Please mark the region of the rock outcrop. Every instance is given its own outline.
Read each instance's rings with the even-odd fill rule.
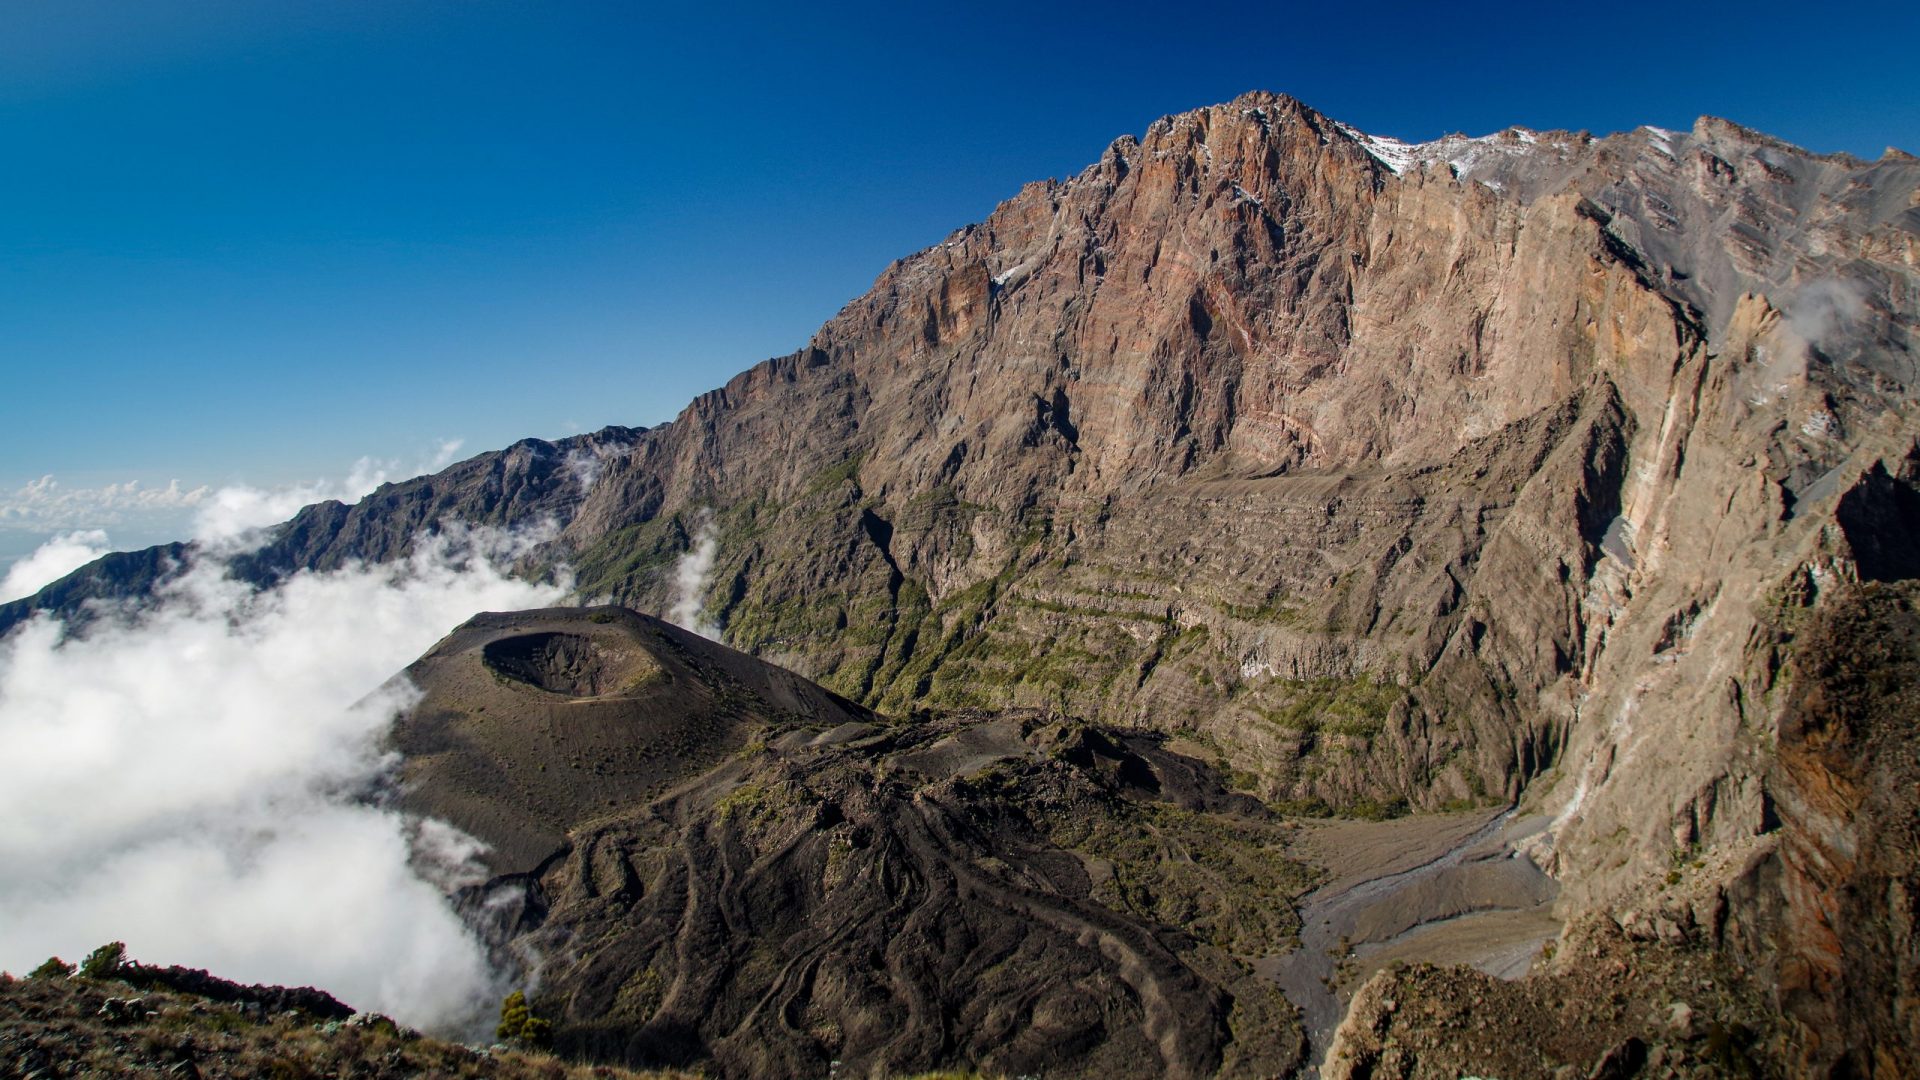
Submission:
[[[198,970],[130,965],[110,977],[89,978],[44,971],[23,979],[0,972],[0,1068],[7,1077],[164,1076],[213,1080],[251,1080],[258,1077],[354,1076],[376,1080],[401,1080],[419,1076],[493,1078],[497,1080],[684,1080],[686,1074],[645,1073],[566,1062],[541,1052],[497,1046],[485,1051],[423,1035],[376,1013],[356,1013],[317,991],[235,984]]]

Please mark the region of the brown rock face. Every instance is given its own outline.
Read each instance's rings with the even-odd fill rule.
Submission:
[[[1793,660],[1777,686],[1786,701],[1778,733],[1778,755],[1769,787],[1781,822],[1777,846],[1730,889],[1739,918],[1728,928],[1729,943],[1759,966],[1791,1014],[1806,1025],[1802,1065],[1809,1072],[1842,1069],[1856,1075],[1911,1076],[1920,1066],[1920,952],[1915,952],[1916,896],[1920,894],[1920,675],[1920,593],[1912,583],[1854,588],[1793,622]]]

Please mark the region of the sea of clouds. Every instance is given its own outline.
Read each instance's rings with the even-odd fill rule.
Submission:
[[[221,546],[212,544],[148,603],[107,611],[76,636],[42,615],[0,641],[0,930],[0,967],[20,974],[55,953],[72,961],[102,943],[121,939],[142,962],[198,966],[239,981],[319,986],[358,1008],[376,1010],[429,1029],[460,1033],[498,1004],[502,977],[445,900],[445,886],[472,879],[472,845],[448,827],[406,819],[367,800],[391,774],[381,737],[415,691],[391,677],[473,613],[553,605],[571,583],[515,580],[508,568],[541,533],[453,529],[423,540],[407,561],[296,575],[272,591],[257,592],[227,577]],[[266,499],[222,503],[229,538],[264,523]],[[91,550],[106,540],[85,533],[66,542]]]

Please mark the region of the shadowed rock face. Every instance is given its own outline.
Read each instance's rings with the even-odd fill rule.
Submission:
[[[501,676],[553,693],[574,697],[596,697],[618,677],[632,674],[625,664],[610,663],[607,654],[590,638],[576,634],[548,632],[517,635],[492,641],[482,648],[482,662],[488,669]]]
[[[1256,800],[1226,791],[1209,765],[1168,751],[1156,736],[1115,735],[1029,711],[896,723],[874,716],[767,665],[631,612],[598,608],[478,616],[408,670],[425,695],[397,730],[409,807],[446,818],[491,844],[496,878],[467,899],[504,950],[537,967],[537,1010],[558,1020],[557,1045],[598,1060],[709,1067],[729,1076],[819,1075],[835,1060],[856,1073],[906,1074],[947,1065],[1049,1075],[1269,1075],[1291,1069],[1302,1049],[1292,1010],[1276,988],[1253,975],[1250,958],[1288,950],[1297,929],[1289,901],[1314,878],[1283,852],[1288,830]],[[591,670],[603,693],[581,697]]]

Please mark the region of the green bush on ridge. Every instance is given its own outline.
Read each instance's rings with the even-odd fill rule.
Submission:
[[[504,1042],[535,1048],[543,1049],[551,1045],[552,1033],[551,1022],[533,1014],[523,991],[515,990],[504,999],[501,1010],[501,1018],[496,1030],[496,1036]]]
[[[78,972],[81,977],[92,979],[106,979],[115,977],[121,970],[125,962],[126,948],[125,943],[116,941],[101,946],[92,951],[81,963]]]

